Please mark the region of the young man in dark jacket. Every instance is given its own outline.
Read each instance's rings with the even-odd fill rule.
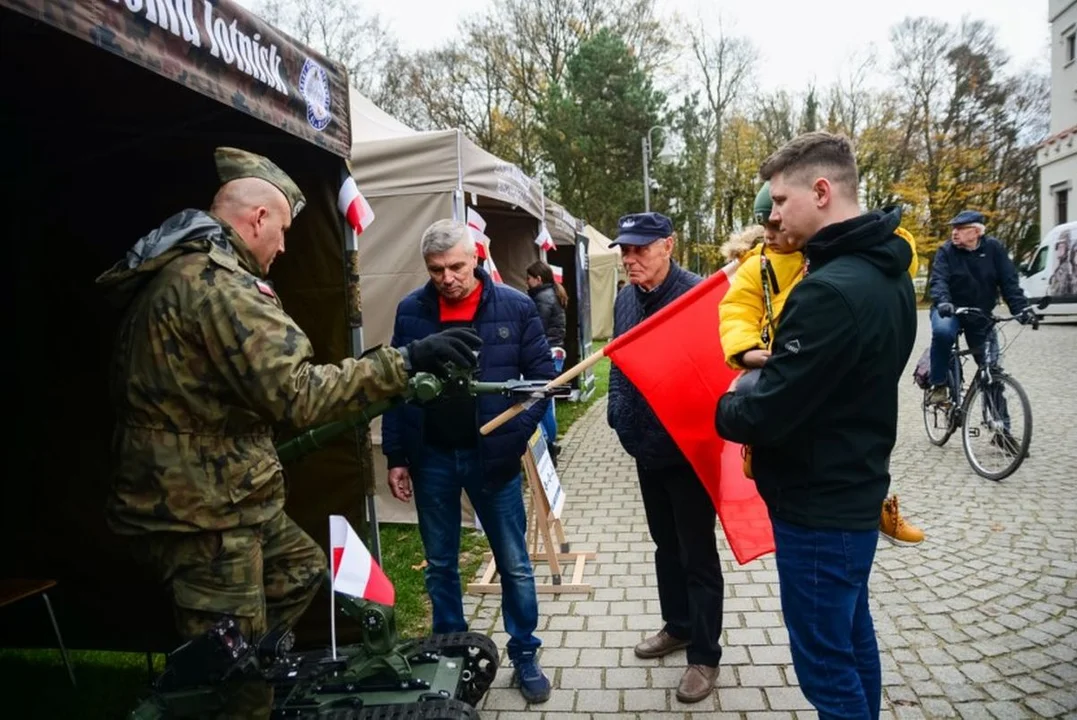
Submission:
[[[479,427],[511,406],[511,399],[498,395],[447,397],[425,406],[403,405],[384,414],[382,434],[383,451],[388,459],[390,489],[395,498],[406,502],[414,495],[427,564],[425,579],[432,605],[434,634],[466,631],[458,564],[461,517],[461,490],[466,490],[491,546],[501,579],[503,621],[509,640],[507,650],[522,694],[530,704],[544,702],[550,696],[550,684],[535,656],[541,642],[534,634],[538,620],[537,594],[525,536],[526,520],[520,475],[521,457],[549,402],[543,399],[487,436],[480,436]],[[398,306],[392,341],[394,348],[454,327],[473,328],[483,340],[478,362],[478,380],[494,382],[518,379],[547,380],[554,378],[553,360],[534,304],[527,295],[495,281],[477,265],[476,246],[465,224],[441,219],[424,231],[420,245],[431,280],[404,298]]]
[[[879,507],[889,488],[889,457],[896,440],[899,378],[911,353],[916,331],[916,308],[912,283],[907,272],[912,255],[908,243],[894,233],[900,223],[899,209],[859,213],[855,156],[848,139],[826,133],[806,133],[790,142],[765,161],[759,175],[769,181],[773,203],[770,219],[805,249],[809,273],[790,293],[776,333],[773,352],[752,389],[722,396],[715,420],[721,437],[753,446],[753,469],[759,492],[769,509],[774,531],[782,607],[797,676],[805,696],[817,709],[821,718],[878,718],[881,704],[881,675],[878,649],[868,605],[868,581],[877,543]]]
[[[951,349],[959,331],[963,330],[977,362],[997,362],[997,337],[983,317],[976,315],[954,316],[955,307],[973,307],[990,316],[998,302],[1000,291],[1011,313],[1024,324],[1031,323],[1036,317],[1020,286],[1017,271],[1001,242],[985,233],[985,216],[981,213],[965,209],[951,220],[952,236],[937,252],[931,270],[930,293],[933,303],[930,315],[932,328],[930,381],[932,385],[929,402],[946,402],[949,398],[946,378]]]
[[[635,647],[637,658],[659,658],[686,647],[688,665],[676,692],[680,702],[699,702],[712,693],[720,659],[724,584],[715,533],[716,512],[707,492],[691,466],[640,393],[615,366],[611,368],[607,418],[625,450],[636,459],[640,487],[650,533],[656,546],[655,561],[659,595],[664,628]],[[615,245],[620,245],[630,283],[617,294],[614,313],[615,337],[623,334],[700,283],[700,277],[679,267],[670,257],[674,241],[671,220],[658,212],[622,216]]]

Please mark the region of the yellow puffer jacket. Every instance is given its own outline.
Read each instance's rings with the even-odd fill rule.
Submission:
[[[762,246],[756,246],[743,258],[719,307],[719,330],[726,363],[733,369],[745,369],[736,359],[743,353],[752,349],[769,349],[762,338],[767,319],[762,282]],[[768,251],[765,256],[773,272],[771,279],[771,303],[774,325],[771,329],[770,341],[772,342],[776,325],[790,291],[803,277],[804,257],[802,252],[783,254]],[[918,267],[915,240],[909,232],[899,227],[894,233],[906,240],[914,253],[909,268],[910,277],[915,277]]]

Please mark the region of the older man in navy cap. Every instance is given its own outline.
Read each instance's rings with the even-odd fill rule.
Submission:
[[[964,210],[951,220],[952,232],[951,239],[940,247],[936,254],[931,272],[930,293],[933,303],[930,315],[932,328],[931,361],[929,402],[938,403],[949,401],[946,379],[950,350],[960,329],[962,329],[978,363],[997,361],[997,338],[984,319],[973,315],[955,316],[955,307],[974,307],[989,315],[998,303],[1000,291],[1011,313],[1023,323],[1033,322],[1034,312],[1020,287],[1017,271],[1001,242],[985,233],[985,216],[978,211]]]
[[[616,367],[611,368],[607,419],[626,451],[636,460],[640,487],[650,533],[656,546],[655,559],[659,597],[664,627],[635,647],[637,658],[659,658],[686,647],[688,666],[676,692],[680,702],[698,702],[712,693],[720,659],[724,584],[715,536],[715,512],[709,496],[690,465],[640,393]],[[671,259],[675,236],[670,218],[654,212],[625,215],[618,221],[619,233],[613,245],[620,245],[629,284],[618,292],[614,314],[616,338],[675,300],[701,281],[700,277],[680,267]]]

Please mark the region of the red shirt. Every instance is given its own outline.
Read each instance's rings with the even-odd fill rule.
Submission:
[[[453,302],[447,300],[439,294],[439,304],[440,322],[445,323],[469,323],[473,321],[480,301],[483,287],[482,281],[478,281],[475,289],[463,299]]]

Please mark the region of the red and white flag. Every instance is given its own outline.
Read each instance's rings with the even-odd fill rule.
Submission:
[[[562,267],[550,264],[549,266],[552,272],[553,278],[555,282],[563,284],[563,269]]]
[[[361,234],[371,223],[374,219],[374,213],[370,205],[360,192],[352,176],[347,176],[338,192],[338,209],[346,218],[357,234]]]
[[[395,601],[395,589],[380,567],[374,561],[368,549],[343,516],[330,515],[330,535],[332,562],[332,587],[334,591],[386,605],[393,606]]]
[[[495,265],[490,248],[491,239],[485,234],[486,222],[477,211],[469,207],[466,212],[466,223],[475,241],[477,254],[483,268],[492,278],[496,283],[503,283],[502,277]]]
[[[547,251],[551,250],[556,246],[544,222],[542,223],[538,234],[535,239],[535,243],[540,246],[541,250]]]
[[[466,211],[466,223],[470,231],[475,242],[478,256],[481,260],[486,260],[489,255],[488,246],[489,239],[485,234],[486,222],[477,211],[472,208],[468,207]]]

